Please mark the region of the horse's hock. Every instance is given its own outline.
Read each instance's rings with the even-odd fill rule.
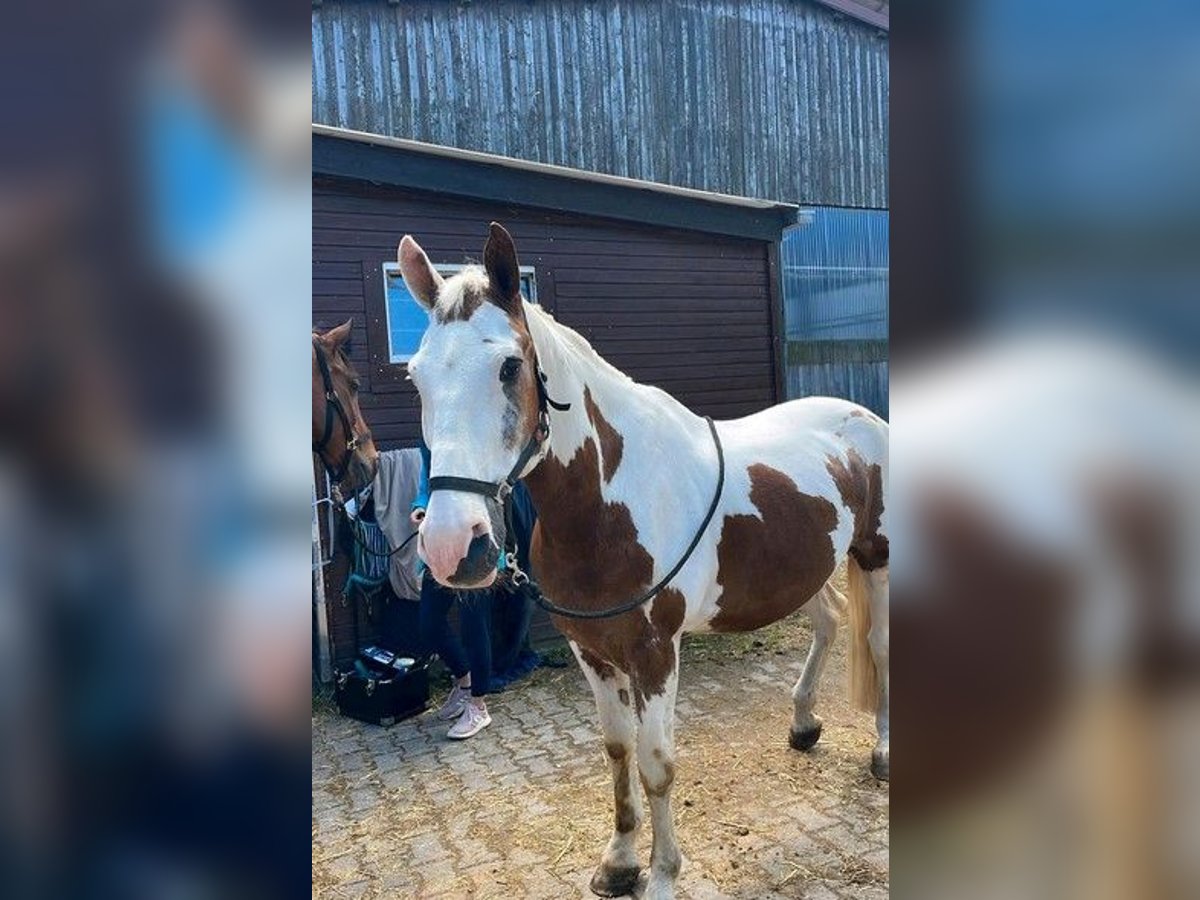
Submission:
[[[494,725],[469,742],[447,742],[443,724],[426,717],[383,730],[318,710],[313,721],[313,897],[588,897],[597,854],[611,832],[611,782],[592,696],[577,665],[539,672],[528,681],[490,699]],[[888,883],[888,789],[874,780],[861,763],[875,741],[871,717],[852,709],[845,698],[845,637],[836,644],[819,694],[826,727],[815,749],[803,754],[788,748],[789,692],[812,638],[807,618],[796,617],[749,635],[691,638],[686,642],[677,714],[680,723],[673,813],[684,858],[678,897],[885,897]],[[650,832],[641,830],[639,856],[649,857]]]

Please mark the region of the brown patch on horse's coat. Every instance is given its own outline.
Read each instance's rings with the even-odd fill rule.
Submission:
[[[593,399],[589,390],[584,388],[584,401],[587,414],[598,437],[603,465],[603,472],[605,484],[611,482],[623,456],[623,438],[604,417]]]
[[[606,502],[601,495],[601,465],[595,437],[589,437],[567,464],[551,454],[525,479],[539,514],[531,544],[532,561],[543,591],[554,603],[582,610],[598,610],[628,601],[650,586],[654,560],[641,544],[627,505]],[[684,621],[684,598],[676,589],[666,588],[657,595],[647,613],[648,604],[614,618],[592,621],[550,616],[556,627],[592,658],[599,659],[630,676],[636,710],[640,715],[648,698],[661,694],[677,662],[673,639]]]
[[[606,661],[598,657],[589,650],[581,647],[580,656],[585,663],[603,680],[607,680],[615,677],[615,671],[612,665]]]
[[[871,571],[887,565],[889,557],[889,543],[887,537],[879,534],[880,520],[883,509],[883,496],[881,467],[877,464],[867,465],[855,449],[849,449],[845,464],[835,455],[827,456],[827,470],[834,481],[843,501],[854,512],[855,524],[850,553],[864,571]]]
[[[434,317],[438,324],[446,324],[452,322],[466,322],[477,311],[488,298],[490,287],[468,279],[464,281],[461,287],[461,294],[458,302],[452,305],[440,303],[434,308]]]
[[[752,464],[748,470],[751,484],[750,499],[761,515],[726,515],[718,548],[718,581],[723,591],[717,602],[719,610],[708,624],[715,631],[749,631],[779,620],[800,607],[819,591],[835,569],[836,560],[831,535],[839,522],[835,506],[824,498],[802,494],[787,475],[764,464]]]
[[[533,342],[523,313],[510,317],[509,322],[514,332],[519,351],[524,361],[519,377],[511,389],[506,386],[505,393],[516,413],[512,420],[511,429],[506,419],[504,438],[507,446],[513,448],[523,444],[532,436],[537,424],[539,409],[536,381],[538,375]]]
[[[673,762],[668,760],[662,760],[665,776],[661,783],[653,785],[648,781],[644,773],[639,773],[643,787],[647,795],[651,797],[662,797],[668,795],[675,778],[675,767]]]
[[[920,635],[919,652],[900,655],[902,691],[891,701],[897,720],[904,722],[911,747],[905,755],[905,775],[891,792],[891,812],[904,818],[940,810],[978,795],[981,787],[1001,783],[1040,757],[1075,698],[1069,648],[1078,619],[1084,575],[1068,557],[1031,539],[974,499],[933,484],[921,492],[912,516],[929,556],[924,562],[920,596],[893,595],[890,618],[898,633]],[[1020,665],[1012,665],[1013,647],[1020,647]]]
[[[605,745],[606,753],[616,767],[614,774],[615,828],[619,833],[629,833],[637,828],[637,818],[629,788],[629,755],[625,746],[619,743],[611,742]]]

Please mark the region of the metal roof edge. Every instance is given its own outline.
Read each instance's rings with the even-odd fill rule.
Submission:
[[[794,204],[721,194],[568,168],[315,124],[312,128],[312,173],[496,202],[767,241],[779,241],[784,228],[796,221],[799,208]]]
[[[811,0],[813,2],[848,16],[861,22],[875,27],[890,34],[890,12],[885,12],[871,8],[853,0]]]

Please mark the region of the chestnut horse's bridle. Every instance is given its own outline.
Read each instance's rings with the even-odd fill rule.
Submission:
[[[344,406],[335,389],[328,361],[316,335],[313,335],[313,344],[323,384],[324,395],[326,403],[324,425],[321,438],[313,444],[312,450],[317,453],[335,484],[339,484],[344,477],[353,455],[359,446],[362,438],[354,432],[353,426]],[[335,468],[331,465],[326,457],[326,451],[333,434],[335,414],[340,421],[347,441],[346,451],[341,464]]]

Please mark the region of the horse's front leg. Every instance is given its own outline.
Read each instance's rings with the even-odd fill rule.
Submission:
[[[674,642],[673,663],[661,693],[646,696],[638,729],[638,760],[642,784],[649,802],[653,837],[650,874],[643,900],[667,900],[674,897],[674,886],[680,870],[682,859],[676,838],[671,811],[671,792],[675,776],[674,712],[678,675],[678,637]]]
[[[602,897],[616,897],[631,893],[640,873],[635,844],[636,834],[642,820],[642,806],[636,779],[636,720],[633,712],[630,679],[628,675],[588,655],[572,641],[572,646],[595,697],[607,756],[613,776],[615,815],[614,832],[590,883],[593,892]]]

